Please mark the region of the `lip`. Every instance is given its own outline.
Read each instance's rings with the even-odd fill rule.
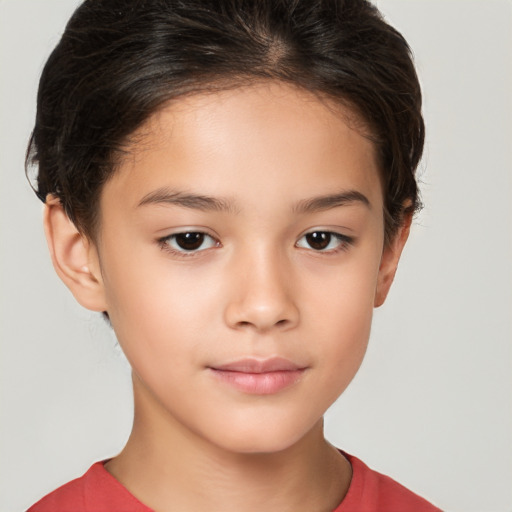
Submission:
[[[275,394],[297,383],[301,378],[307,368],[283,358],[276,357],[263,360],[251,358],[246,358],[220,365],[211,366],[207,367],[218,380],[244,393],[262,395]]]
[[[287,359],[279,357],[274,357],[266,359],[246,358],[220,365],[210,367],[215,370],[257,374],[273,372],[292,371],[303,369],[304,368]]]

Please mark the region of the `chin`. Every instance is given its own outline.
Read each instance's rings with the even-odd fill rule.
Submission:
[[[318,422],[311,427],[302,428],[296,425],[295,428],[289,428],[293,425],[276,425],[271,423],[266,425],[253,425],[257,428],[247,428],[243,429],[231,428],[224,432],[222,436],[212,441],[226,451],[240,455],[275,454],[286,451],[293,447],[301,444],[314,437],[317,431],[322,433],[322,428],[323,422],[321,418]]]

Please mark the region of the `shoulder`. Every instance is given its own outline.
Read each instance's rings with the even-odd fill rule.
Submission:
[[[95,464],[81,477],[71,481],[60,487],[44,497],[27,510],[27,512],[44,512],[57,511],[69,509],[70,510],[83,511],[87,510],[85,499],[85,490],[91,473],[95,473]]]
[[[152,512],[149,508],[143,505],[120,484],[114,477],[110,475],[104,467],[104,462],[97,462],[82,476],[60,487],[46,496],[29,508],[27,512],[110,512],[121,509],[125,512]]]
[[[351,464],[353,473],[349,489],[342,503],[334,512],[409,512],[413,510],[417,512],[441,512],[438,508],[389,477],[371,469],[358,458],[342,452]]]

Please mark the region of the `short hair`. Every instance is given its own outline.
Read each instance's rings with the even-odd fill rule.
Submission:
[[[36,121],[27,152],[26,169],[37,165],[36,193],[42,201],[51,193],[59,198],[68,216],[83,234],[93,238],[97,227],[101,187],[111,176],[130,136],[153,114],[170,101],[185,95],[249,84],[256,80],[275,80],[294,85],[349,107],[366,126],[377,150],[384,191],[384,226],[386,242],[391,239],[406,213],[411,213],[419,207],[418,189],[415,174],[424,145],[424,124],[421,112],[421,91],[409,46],[400,33],[385,22],[377,8],[367,0],[86,0],[77,9],[69,21],[61,39],[46,63],[39,84]]]

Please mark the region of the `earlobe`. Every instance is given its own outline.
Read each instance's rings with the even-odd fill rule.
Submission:
[[[403,222],[392,240],[384,247],[379,270],[377,285],[374,303],[374,307],[380,307],[385,301],[394,279],[401,254],[409,235],[412,218],[412,214],[409,214],[404,217]]]
[[[79,231],[67,215],[59,199],[49,195],[45,203],[44,218],[44,227],[47,241],[53,265],[58,275],[80,304],[86,308],[95,311],[103,311],[107,310],[97,251],[93,244],[83,235]]]

